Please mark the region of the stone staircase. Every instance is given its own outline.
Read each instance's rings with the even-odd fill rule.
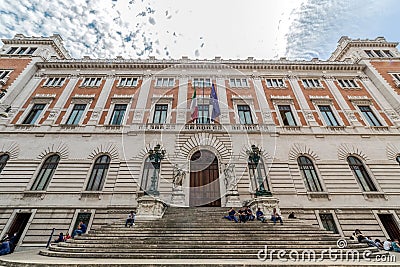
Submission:
[[[341,236],[318,228],[297,219],[285,219],[283,225],[256,221],[244,223],[235,223],[222,218],[228,208],[211,208],[207,207],[191,208],[173,208],[169,207],[165,213],[163,218],[157,221],[146,221],[138,222],[131,228],[124,228],[125,221],[121,220],[96,230],[92,230],[88,233],[63,243],[53,244],[47,249],[40,252],[43,256],[75,258],[110,258],[153,259],[249,259],[256,260],[258,252],[265,249],[267,244],[269,254],[273,249],[272,257],[277,257],[278,250],[285,250],[288,255],[291,250],[295,250],[300,254],[306,250],[314,250],[318,258],[322,251],[330,248],[337,249],[337,241]],[[371,251],[371,258],[380,253],[378,249],[369,247],[347,239],[348,244],[344,250],[357,250],[360,254],[367,249]],[[326,253],[322,258],[328,258],[330,254]]]

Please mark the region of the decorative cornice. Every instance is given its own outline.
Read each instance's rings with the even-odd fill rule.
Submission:
[[[74,69],[132,69],[132,68],[145,70],[152,69],[165,69],[169,68],[178,69],[237,69],[260,70],[305,71],[316,71],[320,70],[339,71],[361,71],[366,67],[363,65],[344,62],[310,61],[287,61],[283,62],[278,60],[254,60],[250,61],[242,60],[223,60],[219,61],[211,60],[195,60],[191,61],[175,60],[159,60],[121,59],[112,59],[108,60],[100,59],[72,59],[66,60],[50,59],[50,61],[37,63],[38,67],[49,69],[55,68]]]
[[[370,40],[366,39],[367,40],[355,39],[353,40],[346,36],[344,36],[339,40],[339,44],[329,59],[329,61],[334,61],[339,59],[342,58],[345,53],[352,47],[393,47],[397,47],[398,43],[396,42],[387,42],[385,38],[381,37],[379,37],[374,40]]]
[[[68,52],[64,47],[62,43],[62,39],[60,35],[56,34],[52,36],[48,37],[27,37],[21,34],[16,34],[13,39],[2,39],[3,44],[16,44],[37,45],[50,45],[57,53],[60,57],[62,59],[70,59],[70,56]]]

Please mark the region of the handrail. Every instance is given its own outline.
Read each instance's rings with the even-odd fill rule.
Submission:
[[[46,248],[48,248],[49,247],[55,231],[55,228],[53,228],[47,243]]]

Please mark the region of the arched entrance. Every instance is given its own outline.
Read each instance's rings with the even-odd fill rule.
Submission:
[[[195,152],[191,158],[190,165],[190,197],[189,206],[210,206],[219,207],[221,206],[219,174],[218,161],[217,157],[211,151],[205,150],[200,150]]]

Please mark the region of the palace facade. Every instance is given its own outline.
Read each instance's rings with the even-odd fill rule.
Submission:
[[[19,246],[41,246],[46,243],[52,228],[58,232],[72,231],[78,220],[86,220],[89,229],[94,229],[121,218],[138,206],[138,199],[144,196],[155,197],[167,205],[186,206],[241,206],[258,197],[271,196],[279,200],[279,207],[284,215],[294,210],[298,218],[348,237],[357,228],[373,238],[392,238],[399,235],[400,197],[400,54],[395,43],[379,37],[374,40],[354,40],[347,37],[340,38],[337,48],[328,60],[294,61],[283,58],[276,60],[226,60],[216,57],[211,60],[192,60],[186,57],[176,60],[144,59],[73,59],[63,46],[61,36],[27,37],[19,34],[11,39],[4,39],[0,55],[0,234],[19,232]],[[213,86],[218,100],[210,96]],[[193,106],[197,107],[197,116],[193,116]]]

